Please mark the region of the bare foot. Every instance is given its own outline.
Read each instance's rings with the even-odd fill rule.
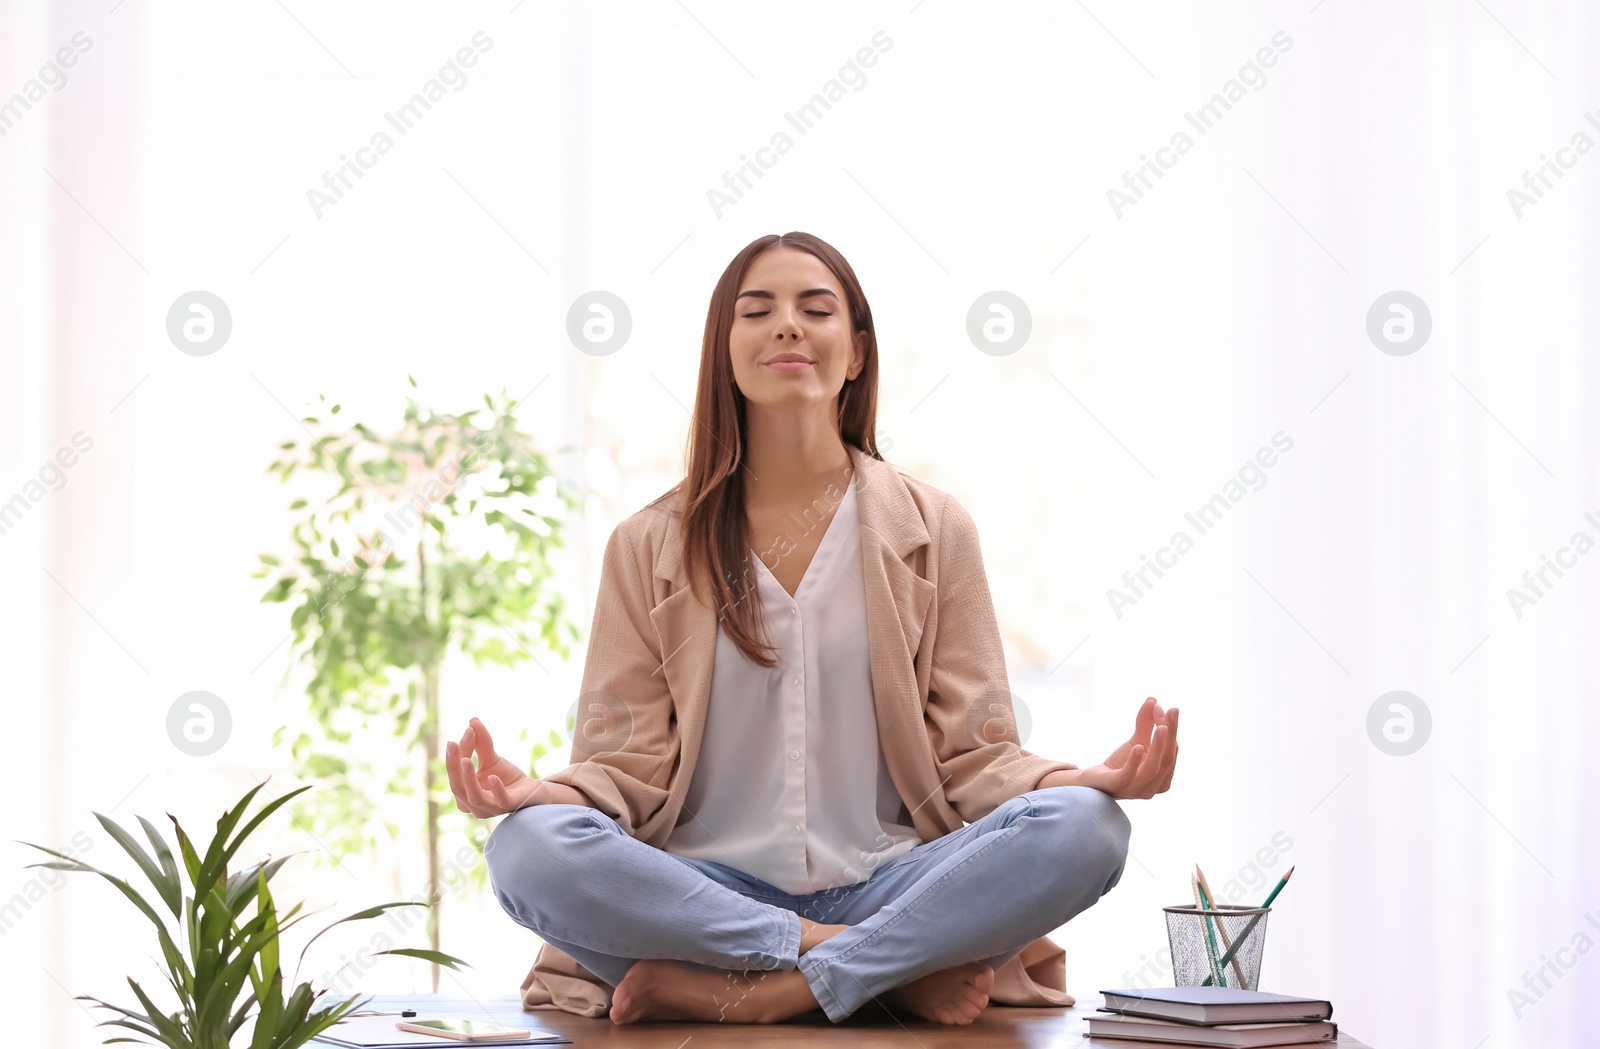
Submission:
[[[657,1021],[690,1021],[744,1023],[775,1023],[820,1007],[802,973],[797,970],[733,972],[675,960],[643,959],[635,962],[613,990],[610,1017],[614,1024]]]
[[[983,1011],[989,1002],[988,993],[993,986],[994,974],[993,968],[978,961],[951,967],[922,977],[887,993],[881,1000],[895,1008],[911,1012],[929,1021],[947,1024],[970,1025]]]

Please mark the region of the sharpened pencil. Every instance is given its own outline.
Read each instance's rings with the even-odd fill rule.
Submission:
[[[1279,881],[1262,905],[1262,913],[1254,914],[1242,931],[1238,940],[1227,952],[1220,964],[1225,966],[1231,961],[1238,950],[1247,940],[1256,925],[1263,916],[1263,914],[1286,885],[1295,868],[1292,866],[1286,874]],[[1211,985],[1212,979],[1208,976],[1201,986]],[[1216,984],[1223,985],[1220,977]]]
[[[1206,984],[1215,978],[1218,986],[1225,986],[1225,979],[1222,968],[1218,960],[1218,950],[1209,917],[1205,912],[1209,909],[1204,905],[1198,880],[1195,875],[1191,874],[1191,886],[1196,906],[1200,911],[1201,922],[1206,941],[1208,959],[1212,972],[1212,977],[1207,977]]]
[[[1216,910],[1216,899],[1203,872],[1196,864],[1196,871],[1203,904],[1208,909]],[[1232,946],[1223,921],[1219,915],[1215,920],[1218,933],[1221,937],[1224,951],[1231,951]],[[1238,959],[1232,958],[1232,964],[1237,980],[1237,986],[1241,988],[1246,987],[1246,981]]]

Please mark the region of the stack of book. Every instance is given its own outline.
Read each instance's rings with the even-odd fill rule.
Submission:
[[[1332,1043],[1337,1039],[1337,1027],[1331,1020],[1332,1005],[1328,1001],[1216,986],[1101,991],[1105,1001],[1101,1013],[1088,1017],[1090,1039],[1118,1039],[1179,1045],[1246,1047],[1293,1045],[1319,1042]]]

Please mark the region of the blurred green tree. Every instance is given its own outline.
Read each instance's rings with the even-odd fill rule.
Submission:
[[[340,431],[332,421],[341,405],[332,404],[327,425],[316,415],[301,419],[312,439],[281,443],[282,457],[267,468],[285,483],[298,471],[335,474],[340,487],[318,506],[305,498],[293,499],[292,557],[263,553],[253,578],[275,577],[261,601],[289,604],[291,659],[281,684],[287,685],[297,660],[312,670],[305,688],[311,721],[290,743],[298,774],[326,784],[296,805],[292,814],[338,860],[378,846],[371,827],[381,795],[417,795],[412,758],[421,755],[429,903],[441,903],[440,842],[443,830],[463,830],[481,858],[486,823],[455,807],[444,768],[439,726],[440,667],[449,649],[510,668],[541,649],[566,659],[580,631],[549,581],[566,513],[581,506],[512,418],[517,400],[483,395],[489,419],[476,421],[485,408],[450,415],[421,408],[409,395],[401,426],[384,432],[359,422]],[[530,775],[541,757],[566,745],[553,729],[531,748]],[[487,864],[475,861],[460,875],[460,884],[485,886]],[[429,946],[439,950],[439,906],[428,911]],[[399,839],[403,828],[385,819],[390,839]],[[280,746],[290,726],[280,725],[272,740]],[[388,751],[374,729],[388,728]],[[432,966],[433,989],[438,991],[439,967]]]

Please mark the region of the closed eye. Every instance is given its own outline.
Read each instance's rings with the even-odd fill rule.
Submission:
[[[833,315],[830,311],[816,310],[808,310],[804,312],[825,317]],[[744,314],[742,316],[748,318],[764,316],[771,311],[757,311]]]

